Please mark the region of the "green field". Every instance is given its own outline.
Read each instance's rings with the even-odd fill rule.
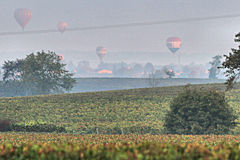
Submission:
[[[239,143],[240,139],[240,135],[163,135],[163,129],[164,117],[169,108],[170,103],[173,97],[183,90],[183,86],[177,87],[167,87],[138,89],[98,92],[40,96],[28,97],[0,98],[0,117],[10,119],[13,123],[26,125],[39,124],[52,124],[65,127],[69,133],[64,133],[60,134],[54,133],[49,134],[45,133],[22,133],[8,132],[0,134],[0,159],[12,160],[19,159],[32,159],[37,160],[54,159],[67,159],[126,160],[130,159],[141,160],[154,159],[173,160],[178,159],[183,160],[190,159],[212,159],[217,160],[234,159],[238,160],[240,157],[240,147]],[[225,93],[230,105],[236,112],[239,116],[240,108],[240,87],[236,86],[234,90]],[[224,91],[225,87],[223,84],[210,84],[208,85],[195,85],[194,87],[209,88],[213,88]],[[240,134],[240,125],[231,132],[235,134]],[[240,121],[240,116],[237,121]]]
[[[103,135],[99,134],[99,135],[94,134],[90,135],[70,134],[45,133],[16,133],[10,132],[12,133],[0,133],[0,144],[12,144],[16,145],[27,144],[33,144],[44,143],[48,144],[55,143],[68,144],[66,143],[81,144],[108,144],[108,143],[112,144],[127,143],[131,144],[144,143],[159,143],[164,144],[168,143],[175,144],[200,144],[208,146],[213,146],[223,144],[221,143],[228,144],[232,144],[236,143],[240,141],[240,135],[152,135],[148,134],[142,135],[130,134],[126,135]]]
[[[145,133],[154,134],[162,134],[162,129],[164,117],[169,108],[170,100],[179,92],[184,88],[181,86],[177,87],[171,87],[151,88],[101,92],[83,93],[55,95],[28,97],[2,98],[0,100],[0,116],[7,118],[18,124],[30,124],[39,123],[52,124],[65,127],[69,133],[92,134],[147,134]],[[226,93],[226,96],[229,101],[230,106],[238,113],[240,112],[240,90],[236,89]],[[197,85],[194,87],[199,87],[214,88],[222,90],[226,87],[222,84],[213,84],[209,85]],[[240,127],[238,127],[233,131],[235,134],[240,133]],[[240,122],[240,116],[238,120]]]

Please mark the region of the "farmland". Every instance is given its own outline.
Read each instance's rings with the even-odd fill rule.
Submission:
[[[27,97],[0,98],[0,116],[10,120],[17,124],[31,125],[34,124],[52,124],[66,128],[66,133],[36,133],[8,132],[0,134],[0,147],[1,151],[0,156],[3,159],[155,159],[177,159],[197,159],[201,158],[218,159],[239,159],[240,155],[239,144],[240,136],[236,135],[163,135],[163,120],[166,113],[169,109],[169,105],[173,97],[178,93],[184,89],[182,85],[177,87],[172,87],[150,88],[100,92],[67,94]],[[238,85],[234,90],[226,92],[226,96],[230,105],[239,116],[240,108],[240,91]],[[222,84],[196,85],[197,88],[214,88],[222,91],[226,87]],[[230,132],[230,134],[240,134],[240,126]],[[240,121],[240,116],[237,120]]]
[[[26,97],[4,98],[0,98],[0,116],[7,118],[18,124],[53,124],[59,126],[65,127],[68,133],[91,134],[147,134],[145,133],[154,134],[162,134],[162,127],[165,114],[168,110],[170,101],[177,93],[183,89],[183,85],[178,87],[170,87],[152,88],[112,91],[98,92],[69,94],[45,96]],[[233,107],[236,112],[239,113],[240,90],[237,89],[226,93],[230,106]],[[204,87],[208,88],[211,87],[219,89],[224,89],[224,85],[220,84],[213,84],[209,85],[198,85],[195,87]],[[237,128],[232,132],[239,133],[239,129]]]
[[[137,135],[133,134],[125,135],[98,135],[94,134],[90,135],[68,134],[44,133],[1,133],[0,136],[1,139],[0,144],[11,144],[18,145],[30,143],[35,144],[47,143],[45,144],[58,143],[65,144],[69,143],[81,145],[82,144],[112,144],[127,143],[131,144],[136,143],[159,143],[182,144],[186,143],[191,144],[200,144],[208,146],[213,146],[221,144],[224,142],[226,144],[232,144],[236,143],[240,141],[240,136],[236,135],[151,135],[147,134],[143,135]]]

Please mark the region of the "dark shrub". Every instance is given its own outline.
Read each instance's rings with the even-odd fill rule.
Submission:
[[[31,125],[17,124],[13,124],[11,125],[11,129],[12,131],[21,132],[58,132],[58,133],[62,132],[66,132],[65,128],[63,127],[56,126],[52,124],[35,124]]]
[[[234,128],[236,125],[234,121],[237,117],[234,114],[233,110],[229,106],[226,101],[224,92],[220,92],[215,90],[207,89],[209,90],[203,89],[192,89],[188,85],[183,92],[178,94],[177,98],[174,98],[170,106],[170,110],[167,114],[165,118],[165,122],[164,126],[165,128],[165,132],[171,134],[225,134],[229,133],[230,129]]]
[[[101,127],[97,128],[95,127],[83,128],[79,128],[79,130],[75,132],[77,133],[82,134],[106,134],[110,135],[115,134],[151,134],[155,135],[158,134],[162,134],[162,132],[161,130],[152,128],[148,126],[142,126],[138,125],[140,126],[135,126],[121,127],[117,126],[111,127]]]
[[[10,131],[11,130],[10,125],[10,123],[11,125],[10,120],[0,120],[0,132]]]

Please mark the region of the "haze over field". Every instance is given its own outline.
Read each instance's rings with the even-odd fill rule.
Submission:
[[[179,52],[181,55],[181,64],[188,64],[192,62],[197,63],[205,64],[210,61],[212,56],[219,54],[227,54],[231,48],[235,46],[233,39],[235,34],[239,32],[240,25],[239,21],[240,17],[233,18],[213,19],[212,20],[189,22],[144,26],[140,26],[124,28],[114,28],[69,32],[66,30],[63,34],[57,33],[0,36],[0,55],[1,53],[0,64],[6,60],[26,57],[27,54],[41,50],[49,50],[64,54],[66,61],[72,61],[75,63],[82,60],[89,61],[92,66],[98,66],[99,60],[95,53],[96,46],[105,46],[108,50],[108,55],[105,56],[104,61],[108,63],[124,62],[131,63],[143,63],[150,62],[156,65],[165,65],[173,63],[177,63],[177,59],[170,52],[166,46],[166,39],[172,36],[176,36],[182,38],[182,46]],[[209,17],[240,14],[238,13],[240,1],[236,0],[227,1],[225,0],[203,0],[199,1],[185,0],[160,0],[123,0],[119,1],[105,0],[96,0],[80,1],[70,0],[66,1],[52,0],[37,0],[33,1],[25,0],[2,0],[0,3],[0,16],[1,22],[0,29],[0,33],[7,32],[22,32],[21,28],[16,22],[13,15],[16,8],[29,8],[32,12],[32,18],[25,28],[25,31],[56,29],[57,25],[60,21],[64,21],[68,23],[69,28],[110,25],[173,20],[204,17]]]

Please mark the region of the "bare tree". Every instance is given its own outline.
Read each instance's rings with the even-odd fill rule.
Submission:
[[[149,85],[153,88],[157,87],[159,83],[159,79],[156,73],[157,72],[152,72],[149,74],[148,81]]]

